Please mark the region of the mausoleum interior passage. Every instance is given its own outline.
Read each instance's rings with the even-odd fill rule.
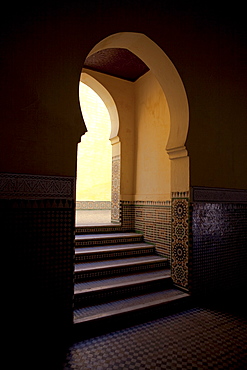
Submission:
[[[166,368],[170,363],[175,368],[246,368],[245,315],[247,244],[247,129],[246,20],[243,5],[226,3],[220,8],[210,1],[203,3],[137,0],[133,2],[112,0],[83,2],[63,0],[55,3],[5,4],[2,13],[1,51],[0,218],[2,237],[3,264],[8,265],[8,272],[3,284],[7,291],[4,301],[8,342],[4,339],[11,352],[7,357],[11,368],[49,369],[90,367],[88,357],[97,358],[101,345],[108,357],[102,368],[138,367],[141,360],[142,368]],[[108,212],[107,222],[101,219],[78,223],[78,212]],[[112,338],[124,346],[123,351],[108,358],[113,347]],[[165,349],[161,344],[167,340],[166,329],[170,340]],[[187,335],[188,331],[198,337],[198,342]],[[151,357],[143,356],[146,348]]]

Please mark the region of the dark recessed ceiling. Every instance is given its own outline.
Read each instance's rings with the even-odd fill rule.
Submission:
[[[109,48],[97,52],[88,57],[84,63],[84,67],[89,69],[120,78],[130,81],[135,81],[149,70],[145,63],[134,54],[128,50],[123,48]]]

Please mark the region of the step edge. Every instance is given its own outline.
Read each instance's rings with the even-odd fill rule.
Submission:
[[[101,266],[91,267],[90,269],[90,267],[83,269],[83,268],[79,270],[74,270],[74,273],[87,272],[93,271],[110,269],[114,268],[128,267],[136,265],[146,264],[153,263],[159,263],[164,262],[164,263],[168,261],[168,258],[164,257],[161,258],[156,260],[139,261],[127,262],[121,264]],[[121,261],[121,259],[118,260]]]
[[[93,315],[82,318],[74,319],[74,324],[86,323],[87,322],[94,321],[106,318],[108,317],[120,315],[125,313],[129,313],[147,308],[149,308],[164,304],[167,304],[172,302],[176,300],[178,300],[189,297],[191,296],[187,293],[181,293],[180,295],[176,295],[172,297],[155,301],[149,302],[148,303],[135,305],[131,307],[125,307],[125,308],[112,311],[108,311],[104,313],[98,314]]]
[[[75,255],[91,254],[102,253],[106,252],[105,253],[113,251],[135,250],[144,249],[153,249],[154,247],[154,245],[145,243],[137,243],[137,245],[134,244],[130,246],[129,244],[122,244],[116,245],[114,248],[114,245],[109,245],[110,249],[106,249],[104,248],[108,246],[101,246],[97,247],[97,246],[92,247],[91,246],[92,250],[89,250],[88,247],[76,248],[75,249]],[[81,250],[79,251],[78,249],[79,249]],[[95,249],[98,248],[100,249]]]
[[[111,229],[116,229],[116,232],[121,232],[122,228],[121,230],[122,224],[119,222],[107,224],[93,224],[95,225],[90,224],[76,225],[75,227],[75,231],[78,232],[82,232],[79,230],[92,230],[94,231],[96,229],[101,231],[107,229],[109,230],[105,232],[112,232]],[[114,231],[115,233],[115,230]]]
[[[125,287],[129,287],[146,283],[159,281],[171,279],[171,274],[170,274],[166,276],[154,277],[141,280],[137,280],[133,282],[122,283],[109,285],[109,286],[98,287],[96,288],[82,289],[75,292],[74,291],[74,296],[81,295],[89,293],[106,291],[108,290],[120,288]]]
[[[121,233],[116,233],[117,235],[114,235],[114,233],[110,234],[110,233],[108,234],[79,234],[75,235],[75,240],[89,240],[108,239],[112,239],[131,238],[142,238],[143,236],[143,234],[136,233],[130,234],[132,233],[128,233],[121,235],[119,235]]]

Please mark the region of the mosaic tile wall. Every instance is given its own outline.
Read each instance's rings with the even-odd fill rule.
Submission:
[[[121,202],[121,218],[123,230],[134,230],[143,234],[145,241],[154,243],[156,248],[156,252],[161,255],[167,256],[170,262],[172,277],[174,284],[185,290],[190,290],[191,286],[191,267],[190,218],[188,193],[174,194],[177,198],[173,198],[172,201],[162,202]]]
[[[120,201],[120,217],[121,227],[123,231],[131,231],[135,230],[135,207],[134,202],[128,201]]]
[[[192,217],[193,249],[193,289],[194,293],[202,295],[229,293],[233,290],[246,290],[247,272],[247,192],[227,189],[195,189],[194,194],[194,200],[191,207]],[[205,201],[208,197],[209,201]]]
[[[171,271],[173,282],[180,287],[187,290],[190,290],[190,254],[189,231],[189,199],[187,198],[178,197],[172,199],[171,222],[171,233],[172,237],[171,244]]]
[[[119,156],[114,156],[112,159],[112,201],[111,199],[112,204],[111,209],[112,209],[111,214],[111,221],[114,222],[118,223],[120,220],[120,156],[118,155]]]
[[[121,202],[121,214],[122,226],[124,230],[134,230],[143,234],[145,241],[155,244],[157,254],[168,256],[170,261],[171,253],[171,205],[170,201],[165,202],[143,201],[138,202]]]
[[[62,177],[7,174],[0,174],[0,223],[3,231],[2,236],[6,241],[3,248],[7,255],[6,260],[9,266],[8,285],[11,291],[9,305],[16,309],[15,305],[18,304],[18,315],[22,317],[22,321],[28,320],[36,322],[42,322],[44,327],[50,326],[51,337],[54,325],[58,331],[68,327],[72,324],[73,276],[74,235],[75,205],[73,198],[74,190],[74,179]]]

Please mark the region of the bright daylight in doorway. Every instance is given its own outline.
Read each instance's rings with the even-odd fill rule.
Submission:
[[[97,93],[85,84],[80,81],[79,90],[79,96],[81,109],[85,123],[88,131],[82,136],[81,141],[78,145],[77,162],[77,180],[76,197],[77,203],[82,202],[95,202],[102,201],[106,202],[111,200],[111,164],[112,152],[111,143],[109,139],[110,135],[111,125],[109,113],[104,103]]]

